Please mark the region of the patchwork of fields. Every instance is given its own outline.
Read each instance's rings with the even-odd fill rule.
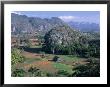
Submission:
[[[95,22],[97,21],[96,20],[100,20],[100,12],[92,11],[88,13],[88,11],[75,11],[71,12],[67,11],[56,11],[31,11],[28,12],[26,11],[22,13],[24,14],[11,13],[11,66],[11,76],[14,77],[99,77],[100,75],[100,24]],[[77,22],[74,22],[73,18],[75,17],[76,15]],[[64,15],[64,18],[61,17]],[[95,20],[94,19],[95,16]]]
[[[48,75],[49,73],[49,76],[67,76],[66,75],[65,73],[70,74],[68,75],[73,75],[71,74],[75,72],[74,71],[73,69],[80,65],[84,65],[90,63],[87,60],[89,59],[85,58],[81,58],[71,55],[63,55],[47,54],[45,53],[40,50],[37,52],[33,52],[35,51],[31,49],[35,49],[35,48],[39,49],[42,47],[38,46],[36,47],[28,48],[27,50],[27,48],[23,50],[21,54],[23,54],[21,55],[25,57],[25,58],[24,62],[15,64],[14,66],[13,64],[12,71],[13,73],[16,69],[20,69],[25,71],[26,73],[22,76],[34,76],[32,75],[28,72],[30,68],[34,68],[40,70],[41,73],[42,71],[43,75],[39,75],[43,77],[44,77]],[[59,60],[55,61],[53,61],[53,59],[56,55],[57,56]],[[62,75],[57,75],[57,74],[60,70],[62,73],[65,72],[64,74],[65,75],[60,74]],[[33,51],[28,50],[30,49],[32,50]]]

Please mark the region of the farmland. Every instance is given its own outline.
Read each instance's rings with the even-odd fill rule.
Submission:
[[[59,75],[61,74],[57,75],[57,73],[60,71],[65,71],[68,75],[72,75],[73,71],[74,73],[73,69],[78,66],[81,65],[83,65],[88,63],[90,63],[86,61],[89,59],[85,58],[81,58],[71,55],[59,55],[51,54],[47,54],[39,50],[38,52],[34,53],[33,50],[31,53],[29,50],[30,49],[32,50],[32,48],[35,49],[35,48],[39,49],[42,47],[40,46],[36,46],[34,47],[30,48],[29,47],[27,51],[26,49],[23,50],[21,54],[25,57],[25,61],[22,63],[18,63],[13,66],[13,68],[12,72],[16,70],[17,69],[21,69],[25,71],[26,72],[23,76],[29,77],[27,76],[32,76],[29,72],[28,74],[28,70],[32,67],[40,70],[43,74],[39,76],[45,77],[49,74],[51,76],[67,76],[65,75]],[[59,57],[61,61],[57,61],[57,62],[52,61],[52,60],[55,56]],[[16,49],[19,50],[21,49]]]
[[[11,15],[11,76],[14,77],[99,77],[100,75],[100,39],[99,24],[93,23],[80,23],[80,21],[76,27],[75,28],[74,22],[69,23],[58,17],[54,17],[50,15],[46,15],[51,17],[44,18],[40,17],[29,17],[25,15],[21,15],[13,13]],[[90,27],[93,26],[95,27]]]

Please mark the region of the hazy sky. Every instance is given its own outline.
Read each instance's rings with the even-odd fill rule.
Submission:
[[[11,13],[15,13],[21,15],[25,15],[29,17],[38,17],[45,18],[58,17],[63,20],[67,22],[71,21],[78,22],[83,22],[98,23],[99,25],[100,21],[100,12],[98,11],[15,11]]]

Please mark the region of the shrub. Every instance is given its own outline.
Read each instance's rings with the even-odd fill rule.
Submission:
[[[59,58],[58,56],[54,56],[53,60],[51,61],[57,62]]]
[[[69,76],[70,75],[67,71],[63,70],[60,70],[57,72],[57,76]]]
[[[14,64],[16,64],[20,62],[24,62],[25,59],[24,56],[21,55],[21,51],[19,49],[15,48],[13,50],[12,48],[11,55],[11,62],[12,66]]]
[[[51,77],[55,76],[51,73],[46,73],[46,76]]]
[[[45,73],[44,73],[35,67],[29,67],[31,68],[27,71],[31,73],[30,75],[35,77],[38,76],[46,76]]]
[[[28,71],[29,73],[30,71],[33,75],[36,71],[40,70],[35,67],[30,67]]]
[[[26,72],[22,69],[17,69],[13,71],[12,74],[13,77],[24,77],[24,76]]]
[[[88,59],[90,60],[87,60],[91,62],[85,65],[81,65],[77,66],[74,70],[73,68],[74,74],[73,72],[72,76],[83,77],[99,77],[100,75],[100,66],[99,62],[98,62],[95,60]]]

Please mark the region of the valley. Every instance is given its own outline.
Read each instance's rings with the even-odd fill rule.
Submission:
[[[100,33],[94,31],[90,32],[86,32],[80,31],[70,26],[70,25],[59,18],[55,17],[49,18],[44,18],[44,19],[37,17],[28,17],[24,15],[20,15],[12,13],[11,18],[11,67],[11,76],[14,77],[99,77],[100,75]]]

